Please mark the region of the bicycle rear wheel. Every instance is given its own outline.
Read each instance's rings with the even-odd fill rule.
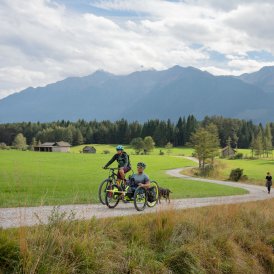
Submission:
[[[115,208],[118,204],[120,200],[121,192],[120,194],[120,189],[117,185],[109,184],[106,188],[105,201],[106,205],[110,208]]]
[[[134,205],[137,211],[143,211],[145,209],[147,201],[147,195],[146,190],[142,187],[137,187],[134,193]]]
[[[98,193],[98,197],[100,202],[104,205],[106,204],[105,202],[106,190],[108,186],[108,185],[116,183],[110,178],[108,178],[101,182],[100,186],[99,184]]]

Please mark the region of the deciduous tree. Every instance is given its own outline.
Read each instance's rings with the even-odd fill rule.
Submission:
[[[136,154],[140,154],[140,152],[144,149],[145,145],[143,139],[140,137],[136,137],[138,138],[134,138],[131,142],[132,143],[130,143],[133,149],[135,150]]]
[[[145,154],[146,154],[150,152],[154,149],[155,145],[155,143],[152,137],[150,136],[146,136],[144,139],[144,150]]]
[[[22,133],[18,133],[20,134],[17,134],[14,140],[13,145],[15,148],[20,149],[26,149],[27,146],[26,139]]]

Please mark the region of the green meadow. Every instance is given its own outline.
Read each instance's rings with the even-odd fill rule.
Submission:
[[[156,147],[156,148],[148,154],[153,155],[159,155],[161,150],[164,154],[164,155],[181,156],[191,156],[194,151],[194,149],[193,148],[183,147],[174,147],[169,150],[164,147]],[[104,151],[109,151],[110,153],[114,153],[115,151],[115,147],[118,146],[114,144],[106,145],[98,144],[90,145],[90,146],[94,146],[96,149],[97,153],[104,153]],[[76,146],[71,148],[71,152],[74,153],[80,153],[82,150],[86,145],[79,145],[81,146]],[[131,147],[130,145],[124,145],[125,151],[129,154],[133,155],[135,152]]]
[[[97,192],[98,187],[101,181],[107,177],[108,171],[101,169],[115,152],[114,146],[98,145],[96,154],[85,154],[79,153],[79,147],[72,148],[72,153],[49,153],[25,151],[5,150],[0,151],[0,207],[34,206],[39,205],[52,205],[86,203],[98,203]],[[147,165],[146,173],[161,186],[170,188],[173,191],[171,198],[202,197],[232,195],[247,193],[243,189],[224,186],[201,182],[197,182],[175,178],[166,175],[165,171],[169,169],[196,165],[193,162],[182,157],[175,157],[180,153],[180,149],[174,149],[170,155],[158,155],[156,150],[150,155],[131,155],[130,160],[134,169],[138,161],[144,161]],[[109,150],[110,154],[103,154],[103,150]],[[189,154],[191,149],[186,149]]]
[[[219,177],[220,179],[227,180],[229,177],[230,172],[232,169],[239,168],[243,169],[244,174],[248,176],[248,182],[256,184],[263,185],[265,184],[265,177],[267,172],[269,171],[273,176],[274,172],[274,160],[272,159],[261,159],[251,160],[247,159],[235,160],[231,160],[221,159],[220,158],[219,163],[221,163],[221,167]]]

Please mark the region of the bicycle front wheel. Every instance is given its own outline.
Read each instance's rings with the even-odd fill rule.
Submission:
[[[145,209],[147,201],[147,195],[146,190],[142,187],[138,186],[140,187],[137,187],[134,193],[134,205],[137,211],[143,211]]]
[[[109,184],[106,189],[105,200],[106,205],[110,208],[115,208],[118,204],[120,200],[121,191],[120,190],[119,186],[115,185]]]
[[[99,184],[98,192],[98,196],[100,203],[102,203],[104,205],[106,204],[105,199],[106,194],[106,190],[109,185],[114,184],[113,180],[109,178],[108,178],[101,182],[100,186]]]

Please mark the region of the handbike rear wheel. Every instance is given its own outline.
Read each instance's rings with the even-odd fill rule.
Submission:
[[[153,207],[157,204],[159,195],[158,184],[156,181],[151,181],[150,184],[150,188],[155,188],[156,195],[155,200],[150,202],[151,201],[147,200],[147,206],[149,207]]]
[[[137,211],[143,211],[145,209],[147,201],[147,195],[146,190],[142,187],[138,186],[140,187],[137,187],[134,193],[134,205]]]
[[[118,204],[120,200],[120,197],[121,195],[119,186],[118,186],[114,184],[109,184],[106,188],[105,200],[105,204],[110,208],[115,208]]]

